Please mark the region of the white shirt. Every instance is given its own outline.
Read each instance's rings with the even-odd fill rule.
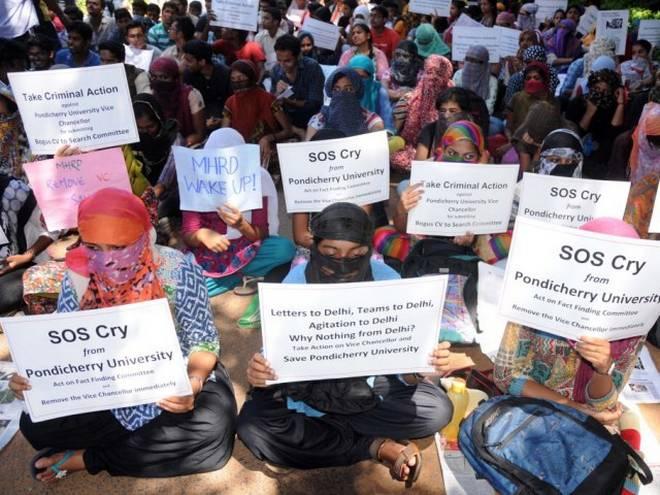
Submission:
[[[288,32],[280,28],[276,33],[274,38],[271,37],[267,30],[261,30],[255,37],[255,41],[261,45],[266,57],[265,68],[268,72],[276,65],[277,61],[276,54],[274,48],[275,43],[278,38],[287,33]]]
[[[20,36],[24,34],[32,27],[39,24],[39,22],[35,6],[32,0],[0,0],[0,38],[12,39]]]

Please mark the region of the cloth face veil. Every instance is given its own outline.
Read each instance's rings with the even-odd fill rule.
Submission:
[[[311,230],[314,237],[314,243],[311,248],[310,260],[305,271],[307,283],[334,283],[368,281],[373,280],[370,262],[372,247],[373,223],[364,210],[356,205],[348,203],[336,203],[327,207],[311,220]],[[352,258],[336,258],[322,254],[318,248],[319,243],[325,239],[340,240],[353,242],[362,246],[368,246],[367,252],[363,255]]]

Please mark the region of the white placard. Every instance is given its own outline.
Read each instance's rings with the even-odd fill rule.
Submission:
[[[516,221],[511,247],[507,263],[500,305],[500,313],[514,322],[577,341],[581,336],[592,336],[613,340],[645,335],[660,315],[660,242],[612,236],[554,225],[519,216]]]
[[[0,226],[0,246],[4,245],[9,243],[9,241],[3,229],[2,230],[2,226]]]
[[[124,45],[125,49],[125,63],[132,65],[138,68],[148,72],[153,58],[154,51],[145,49],[146,50],[135,48],[129,45]]]
[[[519,165],[489,165],[441,162],[413,161],[410,180],[410,184],[422,183],[423,195],[419,204],[408,213],[407,232],[413,234],[451,236],[469,233],[478,234],[506,232],[509,223]]]
[[[516,56],[520,48],[519,41],[521,31],[503,27],[497,26],[494,28],[498,35],[498,56],[502,58],[510,56]],[[490,47],[487,47],[490,54]]]
[[[484,26],[464,13],[462,13],[457,20],[454,25],[454,27],[461,26],[470,27],[483,28]]]
[[[24,393],[27,407],[33,422],[83,413],[151,403],[166,397],[190,395],[192,391],[167,300],[159,299],[135,304],[76,312],[6,318],[0,319],[0,324],[8,338],[11,354],[20,375],[28,378],[32,389]]]
[[[37,71],[14,73],[8,75],[29,141],[32,153],[36,155],[53,155],[59,146],[66,144],[77,145],[81,150],[86,151],[133,143],[139,141],[125,70],[122,64],[110,64],[93,67],[64,69],[55,71]]]
[[[305,15],[306,10],[302,9],[298,9],[292,8],[293,2],[287,12],[286,17],[293,23],[296,28],[300,28],[302,20]]]
[[[626,41],[628,28],[629,10],[620,10],[598,11],[596,31],[596,39],[606,38],[613,39],[616,43],[616,55],[625,55]]]
[[[216,19],[211,21],[210,25],[230,28],[247,31],[256,31],[258,26],[259,16],[258,12],[259,6],[258,0],[212,0],[212,9]]]
[[[553,17],[556,11],[560,9],[566,12],[568,0],[535,0],[535,4],[539,7],[535,15],[537,27],[542,23],[549,19],[552,20]]]
[[[433,371],[427,359],[438,341],[441,316],[447,285],[447,275],[398,280],[336,284],[259,284],[259,295],[264,355],[277,375],[275,383]]]
[[[409,4],[409,12],[425,15],[432,15],[440,17],[449,17],[449,14],[451,2],[450,0],[411,0]]]
[[[452,61],[464,61],[467,52],[469,48],[475,45],[481,45],[487,48],[489,52],[489,63],[497,63],[499,60],[499,51],[498,47],[499,39],[499,35],[498,31],[492,28],[482,27],[471,27],[454,25],[452,33]]]
[[[660,232],[660,194],[656,193],[656,196],[653,210],[649,226],[648,233],[656,233]]]
[[[277,144],[283,186],[287,209],[287,213],[308,212],[318,212],[327,206],[336,202],[345,201],[360,205],[366,205],[389,199],[389,153],[386,130],[340,139],[295,143]]]
[[[215,149],[205,149],[195,150],[178,146],[173,147],[181,209],[189,211],[208,212],[214,211],[227,202],[243,211],[262,208],[262,194],[259,145],[247,144],[237,146]]]
[[[630,182],[618,181],[595,180],[524,173],[518,214],[551,223],[571,227],[578,227],[594,218],[602,217],[623,218],[630,188]]]
[[[316,47],[333,51],[337,48],[337,44],[340,36],[339,28],[334,24],[324,22],[308,17],[303,22],[302,31],[308,32],[313,36],[315,45]]]
[[[480,345],[481,351],[493,360],[498,352],[500,345],[508,320],[499,315],[498,309],[502,288],[504,276],[504,268],[482,262],[478,262],[477,313],[480,333],[477,334],[477,340]]]
[[[596,21],[597,23],[599,9],[595,6],[590,6],[585,9],[584,14],[580,17],[579,22],[577,28],[577,32],[583,35],[590,33],[596,26]]]
[[[643,39],[649,41],[654,47],[660,43],[660,19],[651,19],[649,20],[640,20],[638,35],[637,39]]]

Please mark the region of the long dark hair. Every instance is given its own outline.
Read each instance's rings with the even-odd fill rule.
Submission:
[[[366,23],[355,22],[351,29],[351,34],[354,29],[359,28],[368,34],[369,58],[374,59],[373,41],[370,29]]]

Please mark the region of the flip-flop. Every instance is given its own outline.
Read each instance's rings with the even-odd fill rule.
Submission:
[[[70,450],[62,451],[61,449],[51,448],[46,448],[41,450],[34,456],[30,462],[30,471],[33,479],[37,480],[37,475],[42,473],[49,469],[55,473],[57,479],[62,479],[68,474],[67,470],[58,469],[75,454],[75,450]],[[40,469],[35,466],[36,462],[42,458],[51,456],[63,452],[65,453],[62,459],[49,467]]]
[[[243,276],[242,286],[233,288],[233,293],[240,296],[248,296],[256,294],[258,291],[257,283],[264,281],[263,277],[257,277]]]

